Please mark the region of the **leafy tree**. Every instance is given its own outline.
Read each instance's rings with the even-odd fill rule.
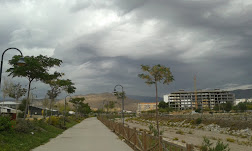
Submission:
[[[46,109],[46,112],[45,110],[46,113],[44,113],[43,112],[44,117],[47,116],[47,112],[47,109],[45,108],[49,108],[49,99],[46,97],[45,97],[42,102],[43,107]]]
[[[161,108],[166,109],[164,108],[168,107],[167,103],[163,101],[161,101],[160,103],[159,101],[158,107]]]
[[[214,104],[216,105],[213,107],[213,110],[218,111],[220,110],[220,106],[218,104]]]
[[[27,104],[27,99],[23,99],[21,102],[21,103],[18,108],[20,110],[24,112],[25,112],[26,102]]]
[[[228,112],[231,111],[232,107],[233,106],[231,102],[228,102],[224,104],[224,110]]]
[[[17,84],[11,84],[11,86],[9,90],[9,97],[13,98],[17,101],[15,102],[18,103],[19,98],[25,95],[25,94],[27,90],[24,88],[21,87],[23,86],[19,83]],[[18,117],[18,113],[17,110],[18,106],[16,104],[16,111],[17,115],[16,118]]]
[[[90,105],[89,107],[88,103],[86,103],[82,102],[86,99],[83,97],[81,98],[74,98],[70,100],[71,104],[72,102],[75,108],[76,114],[77,115],[79,114],[77,113],[85,114],[89,114],[91,112]]]
[[[51,89],[49,90],[48,90],[47,94],[49,97],[49,98],[51,101],[49,105],[50,111],[52,106],[52,105],[54,102],[56,97],[60,94],[62,90],[66,91],[69,95],[69,93],[74,93],[76,88],[73,85],[75,84],[71,82],[72,81],[68,79],[66,80],[59,79],[57,78],[61,76],[61,75],[56,78],[51,80],[47,80],[46,83],[49,84]],[[52,115],[52,112],[51,113]]]
[[[25,77],[28,79],[28,83],[27,100],[29,99],[30,91],[31,87],[31,83],[34,81],[44,81],[50,79],[48,78],[52,78],[52,79],[59,76],[61,74],[57,72],[55,72],[52,74],[49,73],[49,69],[56,66],[60,66],[62,62],[62,60],[41,55],[35,57],[33,56],[28,56],[24,57],[24,62],[25,60],[26,64],[25,66],[16,66],[16,65],[19,60],[21,56],[13,56],[13,57],[10,61],[9,59],[9,63],[12,67],[6,70],[9,72],[9,76],[16,77]],[[25,113],[26,113],[28,106],[28,102],[26,102],[26,104]],[[24,119],[26,116],[26,114],[24,114]]]
[[[110,102],[106,102],[108,103],[103,106],[107,108],[108,109],[106,110],[111,109],[115,108],[115,103],[117,102],[112,101],[108,101]]]
[[[163,84],[167,84],[167,85],[173,81],[174,81],[174,79],[172,73],[169,68],[159,64],[151,67],[147,65],[141,65],[141,69],[145,72],[147,72],[147,74],[141,74],[137,75],[142,79],[143,79],[147,80],[144,82],[148,85],[155,85],[156,93],[156,121],[158,133],[158,137],[160,133],[159,129],[158,118],[158,86],[158,82],[162,82]]]
[[[4,79],[4,81],[2,91],[3,97],[2,108],[4,105],[5,99],[9,94],[10,88],[13,84],[7,79]],[[0,113],[1,115],[1,111],[0,109]]]
[[[237,103],[239,104],[237,105],[239,110],[242,112],[246,111],[247,109],[247,107],[246,102],[239,102],[241,103]]]

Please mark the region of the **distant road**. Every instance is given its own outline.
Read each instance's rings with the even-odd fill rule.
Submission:
[[[112,132],[100,122],[97,118],[93,117],[94,118],[90,118],[86,119],[80,123],[71,128],[67,130],[56,138],[53,139],[49,142],[34,149],[32,150],[35,151],[133,151],[127,144],[122,141]]]

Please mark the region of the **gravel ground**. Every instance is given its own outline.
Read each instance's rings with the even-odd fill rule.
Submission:
[[[199,129],[195,129],[180,127],[173,127],[163,126],[159,129],[164,130],[163,137],[164,139],[181,145],[185,145],[187,143],[192,144],[196,146],[200,146],[202,144],[203,138],[204,136],[210,139],[212,143],[216,143],[218,139],[219,139],[226,144],[229,144],[229,148],[233,151],[252,151],[252,146],[248,145],[246,145],[242,142],[247,142],[252,141],[252,140],[251,140],[247,138],[242,138],[234,136],[227,134],[221,134],[221,133],[204,130]],[[126,121],[125,123],[129,125],[131,127],[135,127],[138,129],[144,129],[149,130],[148,125],[148,124],[142,122],[136,121]],[[227,138],[231,138],[235,140],[235,142],[230,142],[226,141]],[[177,134],[176,132],[180,130],[185,133],[183,134]],[[176,141],[172,140],[175,138],[179,139]],[[183,142],[184,142],[186,143],[182,143]]]

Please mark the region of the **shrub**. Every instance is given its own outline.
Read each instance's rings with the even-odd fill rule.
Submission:
[[[195,124],[201,124],[202,123],[202,119],[201,118],[197,118],[195,122]]]
[[[0,117],[0,131],[3,131],[11,129],[12,126],[11,121],[9,117]]]
[[[35,127],[32,122],[28,121],[30,120],[18,119],[16,123],[15,129],[17,132],[28,133],[33,130],[35,129]]]
[[[225,139],[229,142],[234,142],[236,141],[232,138],[227,138]]]
[[[180,140],[176,137],[172,139],[175,141]]]
[[[50,116],[52,117],[48,118],[46,122],[50,124],[51,125],[56,126],[54,127],[58,127],[60,124],[59,118],[55,116]]]
[[[228,144],[225,144],[219,140],[217,141],[219,142],[217,142],[215,147],[210,147],[213,145],[208,138],[204,137],[204,139],[202,143],[202,146],[200,147],[200,151],[228,151],[230,150],[228,146]]]
[[[179,134],[184,135],[184,131],[180,130],[179,130],[175,132],[177,133],[175,134]]]

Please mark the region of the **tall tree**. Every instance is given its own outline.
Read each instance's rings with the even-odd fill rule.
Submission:
[[[17,84],[12,84],[10,88],[9,95],[9,97],[13,98],[17,101],[15,102],[18,103],[19,98],[20,98],[25,95],[25,94],[27,90],[24,88],[21,87],[23,86],[19,83]],[[16,105],[16,115],[17,113],[16,118],[17,120],[18,114],[17,109],[18,107],[17,103]]]
[[[44,111],[43,109],[43,116],[46,117],[47,116],[47,111],[49,107],[49,100],[47,96],[46,95],[42,102],[42,104],[45,109]],[[44,113],[45,111],[46,113]]]
[[[71,99],[71,101],[69,102],[73,103],[74,107],[75,107],[76,115],[78,115],[78,113],[85,114],[89,114],[91,112],[90,105],[89,107],[88,103],[84,103],[85,98],[83,97],[81,98],[75,98]]]
[[[16,77],[26,77],[28,80],[28,84],[27,99],[29,99],[31,84],[34,81],[44,81],[45,79],[52,78],[59,76],[60,73],[56,72],[53,73],[55,74],[50,74],[49,71],[49,69],[56,66],[60,66],[62,62],[63,61],[55,58],[54,58],[41,55],[35,57],[33,56],[28,56],[24,57],[26,64],[25,66],[16,66],[16,65],[19,60],[19,58],[22,56],[13,56],[13,57],[10,61],[9,59],[9,63],[12,67],[6,70],[10,73],[9,76]],[[28,102],[27,100],[24,117],[25,119],[26,115]]]
[[[5,98],[9,95],[10,89],[11,86],[12,88],[13,83],[11,83],[8,79],[4,79],[4,81],[2,91],[3,97],[2,108],[4,106]],[[0,113],[1,115],[1,110]]]
[[[147,65],[141,65],[142,72],[143,71],[148,73],[146,74],[143,73],[138,75],[141,79],[145,79],[146,81],[144,82],[148,85],[155,85],[156,93],[156,122],[158,134],[158,137],[160,133],[159,129],[158,116],[158,82],[162,82],[163,84],[167,84],[167,85],[173,81],[174,81],[174,78],[171,71],[169,70],[171,69],[162,65],[158,64],[151,67]]]
[[[48,78],[50,79],[44,82],[48,84],[49,84],[51,89],[52,90],[48,90],[47,94],[49,97],[50,101],[49,106],[50,111],[52,107],[52,104],[54,103],[55,99],[62,91],[62,90],[69,94],[72,93],[74,93],[76,88],[73,85],[75,84],[70,81],[72,80],[66,79],[68,80],[60,79],[58,78],[62,76],[61,75],[59,76],[58,77],[54,79]],[[52,111],[51,114],[52,116]]]

